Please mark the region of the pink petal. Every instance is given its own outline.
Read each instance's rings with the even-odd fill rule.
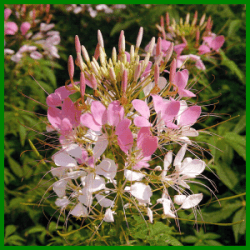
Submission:
[[[174,46],[174,50],[177,54],[178,57],[182,52],[183,50],[186,46],[186,44],[185,43],[181,43],[183,44],[179,44]]]
[[[81,112],[80,110],[77,110],[74,104],[70,98],[68,97],[69,98],[65,98],[65,99],[62,106],[62,114],[63,116],[68,118],[72,124],[73,125],[78,126],[79,124],[79,123]]]
[[[200,55],[201,53],[201,55],[206,53],[210,53],[210,48],[209,47],[205,45],[201,45],[198,49]]]
[[[211,43],[211,48],[216,51],[222,47],[225,41],[225,39],[223,35],[216,37]]]
[[[157,95],[151,95],[153,99],[154,108],[156,112],[156,113],[160,113],[164,107],[165,103],[163,100],[163,98]]]
[[[172,122],[172,121],[177,114],[178,114],[180,107],[180,102],[178,101],[172,101],[170,102],[165,104],[165,106],[162,112],[162,119],[163,119],[165,123]]]
[[[213,37],[209,36],[210,37],[203,37],[202,39],[207,43],[210,48],[213,40]]]
[[[124,115],[124,108],[120,105],[119,101],[114,101],[110,103],[107,110],[107,117],[108,121],[111,126],[117,126],[119,122],[123,119]]]
[[[125,53],[127,58],[127,62],[130,62],[130,52],[129,54],[126,50]]]
[[[30,29],[31,25],[29,22],[25,22],[21,24],[20,28],[22,35],[25,35],[29,29]]]
[[[75,91],[66,89],[66,88],[67,87],[63,86],[55,90],[55,94],[56,92],[61,98],[63,100],[69,96],[70,95],[74,93],[75,93]]]
[[[61,110],[54,107],[49,107],[48,110],[47,116],[49,121],[54,128],[59,129],[60,129],[61,121]]]
[[[30,55],[31,58],[35,60],[39,60],[44,56],[42,54],[37,51],[33,51]]]
[[[73,128],[71,123],[69,119],[67,118],[63,118],[61,122],[61,127],[60,125],[61,132],[64,136],[65,135],[72,131],[72,127]]]
[[[107,112],[106,108],[101,102],[97,101],[93,101],[91,104],[91,112],[95,120],[98,124],[103,125],[107,123]]]
[[[85,113],[80,116],[80,121],[81,125],[85,126],[93,130],[94,131],[101,131],[102,126],[96,123],[92,115],[93,114],[87,113]]]
[[[131,129],[126,129],[123,131],[124,132],[119,134],[117,140],[118,138],[118,144],[123,152],[127,153],[129,149],[130,150],[132,148],[133,144],[133,135],[131,131],[129,130]]]
[[[178,94],[182,97],[195,97],[196,95],[190,91],[189,90],[181,89],[179,91],[178,89]]]
[[[16,23],[14,22],[7,22],[6,24],[5,22],[4,33],[6,35],[13,35],[18,31],[18,27]]]
[[[180,117],[179,126],[190,126],[194,124],[200,116],[201,112],[201,107],[199,106],[191,106],[182,113]]]
[[[57,106],[61,106],[62,104],[62,102],[60,97],[57,93],[53,93],[51,94],[46,98],[46,102],[48,106],[54,107]]]
[[[127,119],[123,119],[116,127],[116,135],[122,134],[124,130],[129,129],[130,124],[131,126],[131,122],[130,120],[126,118]]]
[[[171,42],[163,39],[161,41],[161,48],[163,52],[167,52],[167,51],[169,48],[171,44]]]
[[[4,21],[6,21],[8,19],[12,12],[11,9],[7,8],[5,9],[4,10]]]
[[[206,70],[206,68],[203,62],[201,61],[203,60],[197,60],[196,64],[195,65],[198,69],[205,70]]]
[[[138,117],[135,117],[134,122],[134,124],[138,127],[151,127],[151,123],[144,117],[140,116],[136,116]]]
[[[189,73],[187,69],[184,70],[176,72],[175,77],[175,85],[180,89],[184,89],[186,86],[188,81]]]
[[[150,112],[149,108],[145,102],[141,100],[137,99],[136,99],[132,101],[132,104],[136,111],[138,111],[141,115],[147,119],[150,117]]]

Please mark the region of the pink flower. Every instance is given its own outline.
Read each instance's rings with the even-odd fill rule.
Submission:
[[[33,51],[30,55],[31,58],[35,60],[38,60],[42,58],[44,56],[42,54],[37,51]]]
[[[5,9],[4,10],[4,21],[6,21],[8,19],[12,12],[11,9],[7,8]]]
[[[187,45],[188,44],[182,43],[174,46],[174,50],[177,54],[177,57],[180,56],[180,55],[184,49]]]
[[[25,35],[29,29],[30,29],[31,25],[29,22],[25,22],[21,24],[20,28],[22,35]]]
[[[18,27],[16,23],[14,22],[8,22],[5,24],[5,28],[4,33],[6,35],[13,35],[18,31]]]
[[[201,45],[198,49],[199,50],[199,54],[203,54],[211,52],[211,50],[217,51],[218,52],[219,50],[223,45],[225,41],[225,39],[223,35],[215,37],[217,36],[215,35],[216,36],[203,37],[205,44]]]
[[[177,57],[176,65],[177,69],[178,67],[179,69],[186,60],[191,60],[197,63],[195,65],[198,69],[205,70],[206,68],[199,56],[191,54],[188,55],[181,55]],[[202,44],[201,46],[203,46]]]

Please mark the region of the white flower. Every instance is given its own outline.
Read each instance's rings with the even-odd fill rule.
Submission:
[[[116,212],[113,211],[109,208],[108,208],[105,213],[103,220],[106,222],[114,222],[114,216],[112,215]]]
[[[203,194],[201,193],[197,194],[195,194],[187,196],[183,195],[175,195],[174,198],[174,202],[179,205],[181,205],[181,208],[184,209],[189,209],[194,207],[198,205],[202,199],[203,198]]]
[[[69,214],[70,214],[76,217],[86,217],[88,216],[88,212],[86,207],[85,207],[80,203],[79,203],[73,208],[75,209],[71,210]]]

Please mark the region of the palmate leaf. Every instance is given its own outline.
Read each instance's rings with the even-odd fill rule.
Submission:
[[[244,220],[244,222],[232,226],[233,228],[235,239],[236,244],[239,240],[240,233],[241,234],[245,234],[246,228],[246,212],[245,207],[243,207],[238,211],[236,212],[234,217],[233,218],[233,222],[240,221],[240,220]]]

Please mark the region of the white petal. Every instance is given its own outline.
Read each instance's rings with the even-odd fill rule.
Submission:
[[[65,172],[65,168],[63,167],[59,167],[53,168],[52,166],[51,171],[52,175],[55,176],[59,177],[59,178],[63,176]]]
[[[145,96],[148,96],[150,92],[153,88],[155,85],[155,84],[156,83],[152,82],[150,83],[146,86],[143,88],[143,91]]]
[[[162,176],[166,176],[167,174],[167,169],[168,171],[170,164],[171,166],[172,160],[172,151],[170,151],[165,155],[164,160],[164,169],[162,173]]]
[[[76,167],[77,165],[77,163],[75,159],[74,159],[66,153],[61,151],[59,151],[59,152],[53,155],[52,158],[57,166],[68,167]]]
[[[96,168],[96,174],[105,176],[106,178],[113,179],[116,175],[117,170],[117,166],[113,160],[107,158],[103,160]]]
[[[183,113],[188,107],[187,103],[185,103],[187,102],[183,100],[181,101],[180,102],[180,107],[177,117],[176,116],[177,125],[179,125],[180,118]]]
[[[131,184],[130,192],[134,197],[138,199],[139,202],[144,203],[150,203],[150,197],[152,196],[152,192],[150,186],[142,183],[136,183],[132,185]]]
[[[93,155],[94,159],[98,159],[104,152],[106,149],[108,145],[108,140],[106,135],[102,135],[101,137],[100,135],[96,143],[93,151]]]
[[[53,191],[58,195],[56,196],[61,197],[65,196],[66,192],[65,193],[67,182],[66,180],[60,180],[56,182],[53,185]]]
[[[183,209],[187,209],[197,206],[199,204],[203,197],[203,194],[201,193],[197,194],[196,194],[188,196],[183,203],[181,207]]]
[[[113,211],[109,208],[108,208],[105,213],[103,220],[106,222],[114,222],[114,215],[113,217],[114,212],[115,211]]]
[[[127,180],[132,181],[138,181],[142,180],[145,176],[146,175],[138,172],[137,172],[129,170],[125,169],[127,170],[124,170],[124,175]]]
[[[152,210],[148,207],[147,208],[147,215],[149,218],[150,223],[153,223],[153,214]]]
[[[192,128],[187,129],[189,130],[184,130],[182,131],[182,135],[185,136],[195,137],[199,135],[199,132],[196,130]]]
[[[85,176],[87,173],[84,171],[72,171],[74,172],[69,172],[67,173],[67,177],[69,177],[71,179],[76,179],[80,177]]]
[[[56,206],[61,207],[63,208],[67,206],[70,202],[66,196],[62,198],[57,198],[55,202]]]
[[[174,202],[178,205],[182,205],[184,201],[187,197],[186,195],[175,195],[174,198]]]
[[[182,166],[180,173],[191,178],[195,178],[197,175],[201,174],[204,170],[206,165],[205,162],[202,161],[197,159],[195,159],[191,161],[191,162],[186,165]]]
[[[105,188],[105,180],[99,176],[97,174],[94,178],[94,174],[93,173],[89,174],[85,179],[85,184],[87,189],[88,187],[88,192],[95,192],[101,190]]]
[[[162,171],[162,167],[160,166],[156,166],[154,169],[154,171]]]
[[[178,152],[176,156],[175,155],[175,159],[173,164],[176,168],[176,166],[180,166],[181,165],[181,161],[182,161],[186,152],[187,146],[187,144],[184,144]]]
[[[81,216],[85,217],[88,216],[88,212],[86,208],[87,207],[85,207],[80,203],[79,203],[73,208],[75,209],[71,210],[69,214],[71,214],[76,217],[81,217]]]
[[[163,212],[165,216],[170,218],[174,218],[176,217],[172,211],[171,211],[170,207],[171,205],[171,201],[168,199],[162,198],[162,202],[161,202],[163,206]]]
[[[112,207],[114,206],[114,202],[112,200],[105,198],[105,196],[98,194],[97,193],[95,197],[97,198],[99,204],[103,207]]]
[[[80,147],[78,146],[80,145],[74,144],[69,144],[71,145],[67,145],[67,147],[65,149],[66,152],[70,155],[78,159],[80,159],[82,156],[82,151]]]
[[[78,198],[79,201],[88,207],[90,207],[92,203],[93,200],[92,193],[89,193],[87,188],[86,187],[82,189],[82,195],[79,195]]]

